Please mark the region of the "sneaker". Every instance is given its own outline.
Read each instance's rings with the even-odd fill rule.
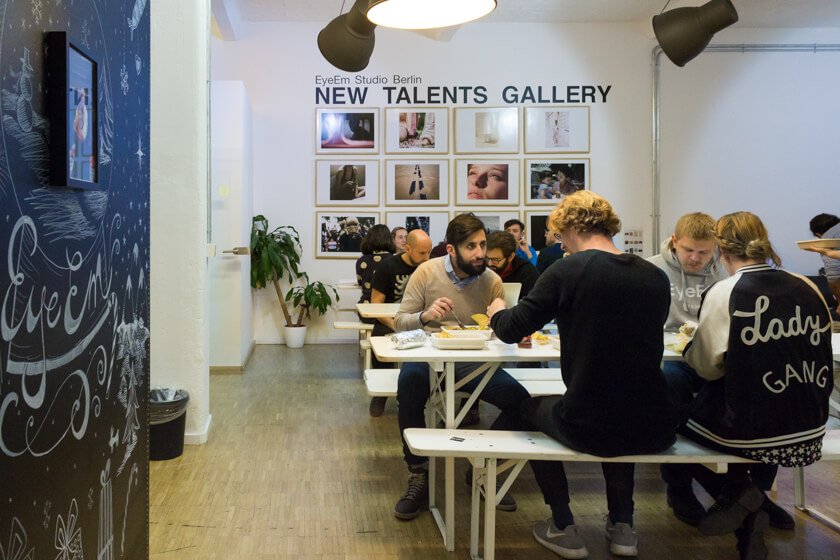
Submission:
[[[516,511],[517,507],[517,503],[509,491],[503,495],[495,508],[501,511],[510,512]],[[466,482],[468,486],[472,487],[473,475],[472,469],[471,468],[467,470],[466,477]],[[479,488],[481,499],[485,498],[484,486],[483,485]],[[503,482],[497,479],[497,496]]]
[[[754,513],[749,514],[741,527],[735,531],[737,542],[737,547],[741,560],[765,560],[768,556],[769,552],[764,541],[764,532],[770,523],[768,513],[762,509]]]
[[[754,484],[750,484],[734,498],[722,496],[710,507],[707,514],[701,521],[698,526],[701,533],[708,536],[713,535],[721,535],[733,532],[739,528],[749,514],[758,511],[764,502],[765,496]]]
[[[582,559],[588,557],[588,551],[575,525],[570,525],[561,530],[558,529],[554,523],[552,517],[544,521],[541,521],[535,524],[532,531],[535,540],[561,557],[567,559]]]
[[[769,525],[772,527],[783,530],[794,530],[795,526],[795,520],[787,511],[772,501],[765,495],[764,503],[762,504],[761,509],[769,515]]]
[[[399,499],[394,508],[394,513],[397,518],[405,520],[410,520],[415,518],[423,511],[428,508],[429,487],[428,486],[428,472],[424,470],[414,472],[409,471],[408,488],[405,494]]]
[[[378,417],[382,415],[384,411],[385,405],[388,397],[372,397],[370,402],[369,409],[369,413],[371,417]]]
[[[667,497],[667,503],[673,510],[674,516],[681,521],[693,526],[697,526],[706,514],[706,510],[696,497],[691,486],[686,486],[668,485],[666,493]]]
[[[638,541],[637,536],[634,530],[629,524],[621,522],[614,524],[608,518],[605,530],[606,532],[606,539],[610,542],[609,549],[612,554],[617,556],[634,557],[638,555],[637,543]]]

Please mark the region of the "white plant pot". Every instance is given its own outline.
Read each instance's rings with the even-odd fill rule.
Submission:
[[[306,331],[306,326],[284,326],[284,334],[286,346],[290,348],[301,348],[304,346]]]

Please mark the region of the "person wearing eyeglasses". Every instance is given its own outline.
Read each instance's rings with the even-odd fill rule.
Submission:
[[[533,287],[539,275],[536,268],[528,261],[516,256],[516,241],[510,233],[502,231],[496,231],[487,236],[487,245],[486,258],[488,266],[502,278],[503,283],[521,283],[519,298],[524,298]]]

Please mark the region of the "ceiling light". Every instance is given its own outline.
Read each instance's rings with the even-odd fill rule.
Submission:
[[[380,26],[403,29],[427,29],[445,27],[462,24],[482,17],[493,11],[496,6],[496,0],[370,0],[367,16],[370,21]]]
[[[319,34],[317,39],[318,47],[324,58],[334,66],[344,71],[357,72],[366,68],[374,48],[375,38],[374,32],[376,25],[370,22],[365,14],[368,4],[368,0],[356,0],[350,11],[333,19]]]
[[[701,53],[710,42],[715,33],[738,21],[738,15],[735,8],[730,0],[712,0],[699,7],[684,7],[665,12],[653,17],[653,29],[658,42],[663,51],[674,64],[681,67]]]

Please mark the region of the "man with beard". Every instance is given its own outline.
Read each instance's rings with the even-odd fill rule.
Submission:
[[[404,331],[423,328],[429,331],[437,331],[444,322],[466,321],[472,314],[483,313],[495,298],[502,298],[504,294],[501,279],[493,271],[485,269],[486,237],[483,223],[475,216],[464,214],[456,217],[449,223],[446,231],[447,255],[422,263],[410,277],[395,321],[396,331]],[[415,362],[402,364],[399,374],[397,396],[400,435],[407,428],[425,427],[425,408],[430,392],[428,364]],[[500,408],[502,412],[490,429],[507,429],[518,424],[515,420],[521,403],[529,397],[528,392],[501,367],[493,375],[481,393],[482,399]],[[394,512],[398,519],[413,519],[428,506],[428,458],[413,455],[403,439],[404,456],[409,472],[408,489],[395,505]],[[461,379],[481,365],[477,363],[460,363],[455,366],[456,379]],[[496,508],[506,511],[515,511],[516,503],[509,493],[504,496]],[[479,379],[474,379],[461,390],[472,391],[478,385]]]
[[[432,246],[432,242],[428,235],[421,229],[414,229],[407,235],[403,252],[387,258],[377,267],[372,280],[371,303],[400,303],[409,279],[419,265],[429,260],[429,256]],[[394,332],[394,318],[384,317],[377,320],[372,332],[372,336],[381,336]],[[372,397],[369,408],[370,416],[377,417],[382,415],[388,397]],[[383,365],[374,355],[372,363],[372,367],[376,369],[391,367],[391,365]]]
[[[539,275],[537,269],[528,261],[515,255],[517,242],[510,233],[503,231],[495,231],[487,239],[487,259],[488,267],[498,274],[505,283],[521,283],[519,298],[525,297],[534,285]]]

